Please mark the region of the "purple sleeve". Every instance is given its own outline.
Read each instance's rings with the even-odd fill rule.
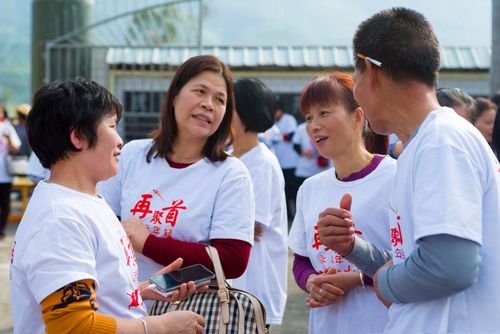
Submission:
[[[309,275],[313,274],[317,274],[311,263],[309,258],[298,255],[294,253],[293,272],[294,277],[297,284],[300,288],[306,292],[308,292],[306,288],[306,283]]]
[[[363,283],[365,286],[369,286],[373,287],[373,279],[367,275],[365,274],[363,274],[363,279],[362,277]]]

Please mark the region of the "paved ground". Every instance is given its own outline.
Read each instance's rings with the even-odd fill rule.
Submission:
[[[304,299],[305,295],[297,286],[289,273],[289,280],[288,299],[284,318],[283,325],[279,326],[275,326],[271,328],[271,334],[302,334],[307,333],[308,315],[308,310],[306,309]],[[10,253],[11,245],[17,224],[15,223],[8,223],[8,236],[4,241],[0,242],[0,334],[5,334],[12,333],[12,327],[11,310],[9,304],[10,297],[8,275],[9,277],[9,271]],[[291,260],[290,262],[290,270],[291,268]]]

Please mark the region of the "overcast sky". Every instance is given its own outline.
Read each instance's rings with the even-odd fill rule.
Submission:
[[[396,6],[402,6],[414,9],[424,14],[432,24],[442,45],[491,46],[491,0],[408,0],[404,1],[388,0],[227,0],[204,0],[209,12],[204,22],[204,44],[247,45],[323,45],[328,44],[351,45],[353,35],[358,24],[380,10]]]

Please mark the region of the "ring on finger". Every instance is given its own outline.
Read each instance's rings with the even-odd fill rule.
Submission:
[[[319,295],[323,296],[323,293],[324,289],[322,288],[320,288],[318,292]]]

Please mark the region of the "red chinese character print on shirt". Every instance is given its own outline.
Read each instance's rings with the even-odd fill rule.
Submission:
[[[153,193],[159,197],[163,202],[164,200],[159,191],[160,190],[154,189],[153,188]]]
[[[404,251],[398,248],[394,251],[394,253],[395,257],[401,259],[405,259]]]
[[[318,225],[314,226],[314,230],[315,230],[313,238],[314,238],[314,242],[311,247],[317,250],[318,250],[321,245],[322,245],[319,239],[319,235],[317,231],[318,231]]]
[[[358,235],[363,235],[363,232],[360,230],[355,229],[354,233]],[[355,228],[356,224],[353,223],[353,228]]]
[[[334,260],[335,258],[335,262],[334,263],[338,264],[342,264],[344,261],[343,257],[335,253]]]
[[[127,262],[127,266],[134,265],[135,265],[137,261],[136,260],[135,253],[129,239],[127,238],[125,242],[124,242],[123,238],[120,238],[121,245],[122,245]]]
[[[135,217],[136,213],[140,213],[141,215],[138,219],[143,219],[148,214],[153,212],[150,208],[151,204],[152,203],[148,200],[153,197],[152,195],[148,194],[142,194],[142,199],[138,201],[135,205],[133,209],[129,210]]]
[[[166,224],[170,224],[173,228],[176,225],[179,212],[179,210],[187,210],[186,206],[183,205],[184,202],[181,198],[180,200],[176,200],[172,201],[172,206],[162,208],[163,212],[167,210],[167,214],[165,220]]]
[[[163,211],[155,210],[157,211],[154,211],[152,219],[149,221],[152,222],[154,224],[159,224],[161,225],[162,223],[160,219],[163,217]]]
[[[167,228],[163,230],[164,237],[167,238],[171,238],[173,234],[173,230],[171,229],[167,229]]]
[[[397,216],[397,227],[395,228],[391,228],[391,242],[394,247],[398,245],[403,245],[403,241],[400,224],[400,216]]]
[[[138,307],[140,306],[145,302],[141,301],[143,300],[139,301],[140,297],[139,291],[137,287],[132,293],[127,293],[131,300],[129,305],[128,306],[129,311],[131,307]]]
[[[316,250],[320,249],[318,248],[323,245],[320,240],[319,241],[318,227],[316,224],[314,227],[315,232],[314,233],[313,239],[314,237],[314,243],[312,244],[312,248],[316,249]],[[330,249],[329,247],[323,246],[325,251],[329,251]]]
[[[156,235],[158,235],[162,232],[161,231],[159,226],[153,226],[153,228],[152,233]]]

